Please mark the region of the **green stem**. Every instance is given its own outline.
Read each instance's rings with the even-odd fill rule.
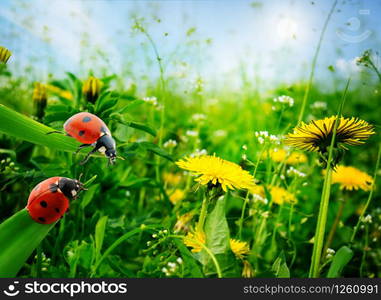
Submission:
[[[327,251],[330,247],[336,232],[338,226],[340,222],[343,212],[346,200],[345,196],[345,194],[343,199],[339,199],[340,203],[339,206],[333,225],[332,225],[329,233],[327,239],[325,246],[323,250],[323,255],[325,255]]]
[[[350,241],[352,244],[359,228],[360,224],[363,219],[365,213],[372,199],[374,190],[375,190],[375,184],[377,177],[377,173],[379,168],[381,155],[381,143],[380,141],[378,152],[376,164],[373,176],[373,179],[369,195],[366,203],[364,209],[363,209],[355,227],[352,234]]]
[[[313,278],[319,277],[320,267],[320,261],[323,245],[327,216],[329,201],[331,182],[332,169],[330,165],[330,160],[327,168],[326,173],[320,205],[319,212],[318,220],[315,233],[313,250],[312,259],[310,270],[309,277],[315,277]]]
[[[350,78],[349,78],[346,85],[341,101],[338,111],[338,113],[334,123],[332,137],[329,149],[327,165],[326,171],[321,198],[318,219],[314,239],[314,243],[309,276],[314,278],[319,277],[321,256],[324,243],[324,239],[328,210],[330,194],[331,183],[332,173],[332,168],[331,164],[333,156],[333,148],[334,148],[337,130],[340,120],[346,97],[350,82]]]
[[[220,266],[215,256],[207,246],[206,248],[206,245],[195,239],[191,239],[188,237],[186,237],[186,238],[192,242],[197,244],[203,248],[210,257],[212,259],[213,263],[215,266],[218,278],[222,278],[222,274]],[[185,237],[185,236],[177,235],[170,235],[167,237],[173,238],[184,239]]]
[[[314,76],[317,60],[320,50],[323,39],[329,22],[332,15],[337,4],[337,0],[335,0],[327,17],[323,26],[322,31],[320,35],[319,41],[313,58],[311,66],[311,70],[307,87],[305,92],[304,95],[302,104],[298,119],[298,124],[303,120],[303,116],[305,111],[306,104],[308,99]]]
[[[209,201],[208,197],[205,195],[203,199],[201,210],[199,218],[197,225],[197,231],[204,231],[204,226],[207,213],[207,212]]]

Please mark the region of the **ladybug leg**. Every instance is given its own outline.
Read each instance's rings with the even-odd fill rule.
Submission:
[[[75,154],[77,154],[81,149],[92,146],[92,144],[81,144],[74,153]]]
[[[92,149],[80,163],[82,165],[84,165],[88,160],[91,155],[98,151],[99,147],[94,147],[96,148]]]

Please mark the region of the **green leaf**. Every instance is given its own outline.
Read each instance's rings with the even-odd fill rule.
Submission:
[[[156,130],[147,125],[141,123],[133,122],[128,122],[123,124],[133,128],[146,132],[155,137],[157,133],[156,134]]]
[[[95,185],[90,186],[84,195],[83,194],[82,200],[80,204],[81,208],[83,209],[90,203],[93,198],[93,197],[99,186],[99,184],[95,184]]]
[[[0,105],[0,132],[5,134],[11,136],[36,144],[50,147],[51,148],[63,151],[74,152],[80,144],[74,139],[64,135],[58,134],[46,134],[55,130],[12,110],[3,105]]]
[[[221,196],[217,201],[215,206],[212,212],[208,216],[206,220],[205,227],[206,241],[206,245],[212,252],[214,254],[227,253],[230,249],[230,241],[229,243],[230,235],[229,228],[226,220],[225,213],[225,196]]]
[[[290,278],[290,272],[286,262],[286,260],[283,252],[283,250],[275,261],[273,265],[271,270],[272,270],[277,278]]]
[[[15,277],[33,251],[45,237],[49,233],[50,229],[54,227],[55,223],[51,224],[40,224],[34,221],[30,216],[27,210],[23,209],[0,224],[0,277]]]
[[[172,156],[167,152],[161,148],[157,145],[153,143],[149,142],[142,142],[138,144],[146,150],[154,153],[155,154],[167,159],[168,160],[173,162],[174,160]]]
[[[95,232],[95,244],[96,258],[97,262],[99,260],[102,247],[103,243],[106,226],[107,222],[108,216],[102,216],[98,221],[96,225]]]
[[[190,251],[188,249],[183,243],[182,241],[175,239],[173,241],[180,252],[183,260],[184,261],[184,265],[189,272],[190,273],[190,277],[195,278],[202,278],[204,277],[200,267]]]
[[[327,276],[327,278],[336,278],[340,276],[343,269],[349,262],[353,256],[353,252],[350,248],[346,246],[342,246],[336,253],[330,266]]]
[[[223,277],[238,277],[239,275],[238,265],[234,255],[230,248],[230,234],[228,224],[226,220],[225,213],[226,194],[225,196],[221,196],[216,202],[215,206],[211,213],[207,217],[205,225],[206,245],[215,256],[220,266]],[[216,269],[209,255],[205,251],[201,251],[201,260],[204,266],[204,273],[208,276],[212,276],[216,274]]]
[[[132,101],[128,104],[122,108],[116,111],[115,114],[120,113],[118,114],[123,114],[129,111],[130,110],[135,108],[139,106],[144,103],[145,103],[145,101],[138,99],[140,100],[136,100]]]

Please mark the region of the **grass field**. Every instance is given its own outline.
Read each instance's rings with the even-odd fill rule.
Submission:
[[[146,51],[159,74],[154,81],[147,78],[125,85],[127,75],[93,69],[85,76],[68,72],[63,76],[50,76],[48,80],[37,83],[25,74],[13,74],[11,66],[18,58],[14,56],[1,64],[0,77],[0,222],[8,221],[0,225],[0,248],[0,275],[27,277],[352,277],[381,277],[381,210],[378,183],[380,151],[380,91],[381,81],[377,50],[358,54],[356,79],[341,78],[334,66],[329,66],[332,78],[325,78],[333,88],[327,88],[323,82],[315,83],[313,75],[289,84],[278,84],[267,90],[260,89],[261,78],[254,82],[244,70],[235,74],[240,82],[240,89],[224,86],[212,86],[207,78],[198,77],[189,84],[180,75],[166,72],[166,63],[170,58],[160,56],[160,51],[148,28],[137,20],[134,29],[148,45]],[[35,223],[24,209],[31,191],[39,182],[54,176],[80,179],[86,186],[77,199],[70,202],[70,209],[60,221],[51,225]],[[93,155],[85,165],[79,164],[88,150],[73,154],[79,143],[70,137],[57,134],[45,135],[51,130],[62,130],[63,123],[75,113],[87,111],[100,117],[108,126],[117,144],[117,159],[115,165],[108,165],[106,158],[100,154]],[[334,120],[325,134],[312,125],[306,129],[309,133],[298,133],[303,145],[314,145],[313,149],[302,149],[289,141],[295,127],[336,115],[363,120],[371,125],[364,129],[352,119],[353,130]],[[309,61],[308,74],[320,66],[318,61]],[[319,43],[320,31],[313,37]]]

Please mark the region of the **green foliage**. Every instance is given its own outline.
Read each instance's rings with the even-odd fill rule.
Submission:
[[[336,253],[330,266],[327,276],[329,278],[335,278],[340,277],[345,266],[349,263],[353,256],[353,252],[350,248],[346,246],[342,246]]]
[[[0,277],[15,277],[22,267],[27,259],[52,228],[54,224],[47,225],[38,223],[33,220],[26,209],[23,209],[11,217],[0,224],[0,239],[1,243],[0,252]]]

